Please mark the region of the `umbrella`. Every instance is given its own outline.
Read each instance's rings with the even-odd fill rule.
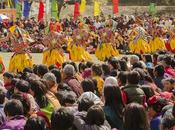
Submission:
[[[9,19],[9,17],[5,16],[7,15],[0,14],[0,21]]]

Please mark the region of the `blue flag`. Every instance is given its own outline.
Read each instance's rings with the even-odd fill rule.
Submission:
[[[29,16],[30,9],[31,5],[28,0],[24,0],[24,5],[23,16],[26,18],[30,17]]]
[[[18,0],[13,0],[14,6],[15,9],[16,7],[17,2],[18,4]]]

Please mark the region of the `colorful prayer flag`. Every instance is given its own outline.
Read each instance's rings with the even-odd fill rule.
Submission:
[[[114,0],[112,1],[113,3],[113,13],[116,14],[118,13],[118,0]]]
[[[150,3],[149,9],[149,13],[153,15],[155,15],[157,11],[156,8],[156,4],[154,3]]]
[[[74,5],[74,20],[78,19],[76,18],[80,15],[79,8],[79,4],[77,0]]]
[[[23,16],[26,18],[30,17],[29,16],[31,4],[30,4],[29,0],[24,0],[24,5]]]
[[[86,7],[86,0],[81,0],[80,8],[80,12],[82,15],[85,11]]]
[[[39,21],[43,20],[44,14],[44,4],[42,0],[40,0],[39,7],[38,20]]]
[[[22,6],[21,2],[20,2],[17,0],[15,3],[16,13],[16,17],[19,18],[22,16]]]
[[[94,16],[99,16],[101,12],[100,7],[100,2],[97,0],[95,0],[94,3]]]
[[[57,21],[58,19],[58,1],[56,0],[52,0],[51,7],[51,16],[55,18]]]

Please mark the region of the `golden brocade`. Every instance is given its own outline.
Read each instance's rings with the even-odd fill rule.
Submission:
[[[65,58],[63,54],[62,56],[58,49],[50,49],[43,52],[43,59],[42,63],[48,66],[53,65],[57,65],[58,66],[62,65],[65,61]]]
[[[33,66],[33,62],[31,56],[27,53],[17,53],[13,55],[10,60],[9,67],[9,72],[17,73],[22,72],[23,72],[24,68],[28,67],[32,68]]]
[[[71,60],[76,62],[81,61],[91,61],[92,60],[91,55],[84,49],[85,48],[79,45],[77,45],[73,44],[75,45],[68,44],[68,50],[70,54],[70,58]]]
[[[111,43],[103,43],[99,45],[98,46],[95,53],[96,57],[101,61],[107,60],[106,59],[111,57],[114,56],[118,56],[119,54],[118,50],[114,47],[113,47]]]

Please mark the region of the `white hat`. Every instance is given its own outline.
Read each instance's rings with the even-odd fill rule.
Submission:
[[[118,82],[116,78],[111,76],[107,78],[106,79],[104,83],[104,87],[111,86],[118,86]]]

